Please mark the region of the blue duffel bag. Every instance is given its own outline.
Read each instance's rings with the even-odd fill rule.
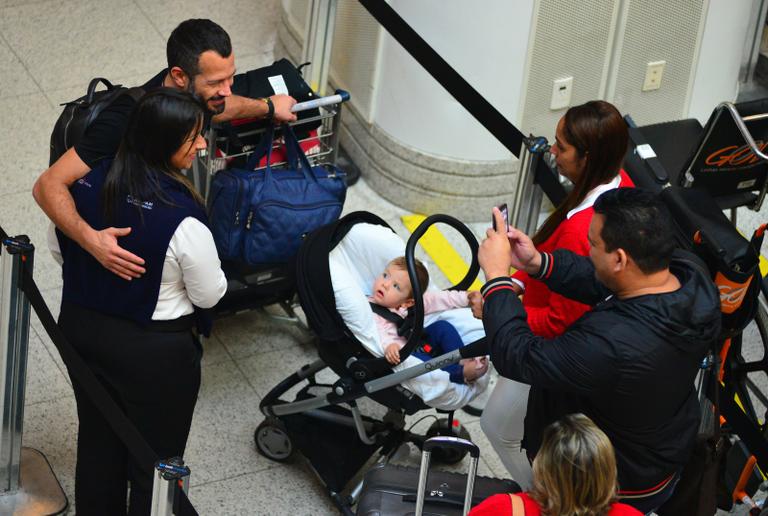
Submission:
[[[242,262],[253,265],[265,263],[284,263],[294,258],[303,238],[311,231],[336,220],[341,213],[346,194],[345,173],[330,165],[312,167],[300,146],[292,129],[286,125],[282,129],[285,142],[287,161],[287,169],[276,169],[269,165],[262,171],[254,171],[255,166],[265,154],[270,164],[275,128],[269,127],[260,143],[259,149],[252,154],[245,169],[222,170],[214,177],[211,187],[210,221],[215,242],[221,259]]]

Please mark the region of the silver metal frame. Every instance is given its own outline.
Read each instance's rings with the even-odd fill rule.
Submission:
[[[174,516],[173,510],[175,501],[178,494],[178,490],[181,489],[187,494],[189,490],[190,469],[184,465],[184,461],[179,458],[173,458],[163,461],[159,461],[155,466],[153,485],[151,508],[151,516]]]
[[[0,246],[0,390],[0,400],[2,415],[0,422],[0,514],[60,514],[68,506],[67,499],[46,458],[40,451],[22,446],[24,406],[29,334],[30,301],[20,288],[23,275],[32,273],[34,257],[34,248],[25,236],[5,240]]]
[[[538,160],[549,148],[545,139],[542,147],[540,138],[529,137],[523,140],[522,153],[520,159],[521,166],[518,174],[515,195],[512,207],[510,221],[513,226],[528,234],[533,234],[537,228],[539,216],[543,199],[543,190],[535,184],[535,172],[534,160]],[[531,150],[535,144],[535,151]]]
[[[684,171],[684,187],[690,187],[694,181],[690,168],[698,159],[706,143],[713,132],[717,124],[717,119],[726,112],[731,116],[739,131],[752,152],[759,158],[764,161],[768,162],[768,156],[759,149],[744,121],[759,120],[768,117],[768,114],[755,115],[742,118],[733,103],[729,102],[722,102],[717,106],[715,116],[718,117],[715,122],[709,125],[707,132],[702,139],[698,149],[690,163],[689,168]],[[746,207],[752,210],[757,211],[761,208],[768,190],[768,181],[766,181],[753,204]],[[735,224],[735,208],[731,215],[732,222]]]
[[[463,515],[466,516],[469,512],[471,505],[479,459],[479,450],[475,444],[470,441],[456,437],[444,436],[432,437],[426,442],[422,455],[419,474],[415,512],[415,516],[422,516],[423,512],[426,495],[426,489],[430,463],[431,453],[428,448],[430,444],[440,447],[463,448],[467,449],[472,448],[475,453],[471,453],[463,509]],[[433,495],[442,496],[441,492],[430,493]]]
[[[317,141],[320,147],[318,151],[310,153],[307,157],[312,165],[317,165],[326,163],[335,164],[338,156],[338,142],[342,103],[319,106],[320,114],[315,116],[289,123],[291,127],[318,122],[322,122],[317,137],[304,138],[299,142]],[[190,171],[191,179],[195,187],[208,202],[208,196],[212,179],[217,172],[226,168],[226,160],[233,158],[250,155],[252,150],[227,155],[223,157],[216,157],[217,151],[221,149],[218,144],[226,141],[226,136],[219,136],[212,126],[206,136],[207,148],[199,153]],[[241,136],[246,137],[262,133],[267,129],[257,129],[242,133]],[[270,165],[275,168],[285,165],[285,161]],[[262,170],[266,167],[257,167],[254,171]],[[276,144],[273,148],[278,148],[280,144]]]
[[[336,16],[337,0],[311,0],[308,12],[307,26],[305,32],[304,46],[302,50],[302,58],[304,62],[311,62],[307,67],[307,81],[313,89],[320,95],[324,95],[331,63],[331,56]]]
[[[748,32],[748,39],[745,43],[745,50],[740,68],[739,79],[740,83],[748,85],[753,81],[761,44],[763,31],[765,26],[767,8],[766,4],[766,0],[753,0],[753,8],[750,14],[750,22],[749,26],[752,33]]]
[[[2,418],[0,426],[0,492],[15,492],[19,487],[19,475],[27,357],[28,349],[30,304],[19,288],[23,265],[22,258],[27,259],[22,254],[9,252],[7,246],[0,255],[0,376]]]
[[[361,393],[359,397],[399,385],[405,381],[459,362],[462,358],[459,350],[455,350],[422,363],[394,373],[366,382],[363,386],[365,394]],[[282,403],[271,406],[268,411],[275,416],[281,416],[305,412],[322,407],[339,403],[336,392],[321,396],[317,396],[289,403]],[[319,371],[315,367],[319,362],[314,362],[313,367],[313,372]]]

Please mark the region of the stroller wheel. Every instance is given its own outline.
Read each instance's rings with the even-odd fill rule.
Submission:
[[[259,453],[271,460],[279,462],[288,462],[291,458],[294,452],[294,448],[285,426],[279,419],[272,417],[267,417],[256,429],[254,435],[255,444]]]
[[[448,419],[440,419],[431,425],[426,434],[427,438],[438,436],[448,436],[459,437],[467,440],[471,440],[470,434],[466,428],[455,420],[453,427],[449,428],[448,423]],[[432,458],[436,461],[443,464],[455,464],[461,462],[468,452],[457,448],[436,448],[432,450]]]

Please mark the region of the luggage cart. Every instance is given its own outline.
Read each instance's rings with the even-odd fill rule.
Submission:
[[[254,309],[273,319],[293,324],[308,333],[308,327],[295,311],[297,305],[294,263],[261,264],[254,266],[240,262],[222,261],[222,266],[228,281],[227,293],[214,309],[214,317],[220,317]],[[211,201],[209,197],[211,181],[216,173],[244,160],[256,149],[256,142],[268,127],[262,122],[254,120],[236,125],[212,125],[207,135],[207,149],[200,152],[188,173],[191,181],[204,198],[209,208]],[[308,133],[307,137],[300,137],[299,143],[310,148],[304,150],[313,166],[328,164],[335,165],[338,154],[339,130],[342,106],[350,97],[348,92],[338,89],[335,94],[296,104],[292,111],[296,113],[316,109],[317,114],[289,123],[299,133]],[[268,305],[278,305],[283,313],[272,313],[265,310]],[[272,161],[271,167],[285,166],[286,161]],[[265,165],[253,169],[257,174]]]

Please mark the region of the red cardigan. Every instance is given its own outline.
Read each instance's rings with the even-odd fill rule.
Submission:
[[[512,516],[512,504],[509,494],[497,494],[488,498],[475,507],[471,509],[469,516]],[[617,502],[612,505],[607,516],[642,516],[641,512],[631,506]],[[525,516],[541,516],[541,510],[537,503],[533,500],[525,493],[516,494],[522,499],[525,511]]]
[[[511,276],[526,285],[522,301],[527,313],[527,321],[533,333],[546,338],[553,338],[563,333],[565,329],[582,316],[590,307],[551,292],[542,282],[530,278],[524,272],[519,271]],[[588,230],[594,211],[590,205],[562,222],[548,239],[536,248],[543,252],[551,252],[557,249],[567,249],[579,255],[585,256],[589,254]],[[633,187],[634,184],[626,173],[621,169],[619,187]]]

